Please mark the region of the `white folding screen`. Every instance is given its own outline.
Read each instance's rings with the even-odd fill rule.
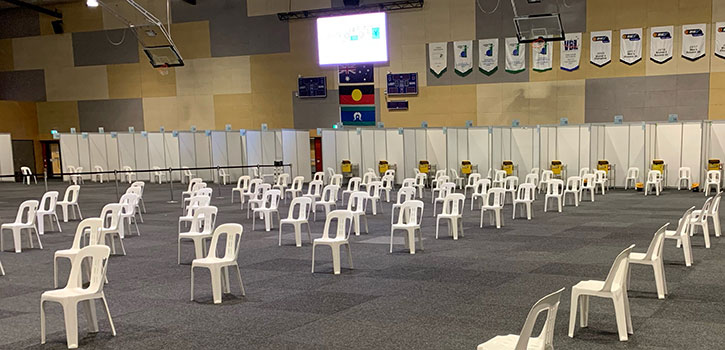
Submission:
[[[556,150],[555,154],[557,158],[556,159],[561,161],[566,168],[566,176],[578,175],[580,167],[581,168],[585,166],[580,166],[580,158],[582,151],[582,146],[580,142],[580,133],[581,131],[579,126],[560,126],[555,129],[556,136],[555,140]]]
[[[428,160],[428,154],[427,149],[428,151],[427,140],[427,129],[415,129],[415,142],[416,158],[415,162],[416,166],[418,165],[420,160]],[[432,162],[429,164],[433,164]]]
[[[490,137],[491,135],[491,167],[494,169],[500,169],[502,165],[503,160],[509,160],[510,154],[510,144],[508,138],[504,143],[504,132],[505,128],[495,127],[491,129]]]
[[[296,161],[294,161],[297,165],[298,176],[303,176],[306,182],[311,180],[311,166],[310,137],[308,131],[296,131],[296,144],[294,148],[297,153]],[[337,169],[334,166],[333,169]]]
[[[412,129],[403,129],[403,156],[404,160],[403,173],[405,178],[412,178],[416,175],[414,169],[417,168],[418,161],[416,147],[416,130]]]
[[[162,169],[168,168],[165,157],[165,149],[164,134],[159,132],[147,133],[148,145],[149,169],[153,169],[153,167],[158,167]]]
[[[60,145],[61,153],[62,167],[61,171],[67,174],[69,165],[70,166],[76,167],[80,165],[78,150],[78,134],[60,134]],[[63,176],[64,181],[68,181],[68,176]]]
[[[10,134],[0,134],[0,149],[4,149],[4,152],[0,152],[0,175],[10,175],[14,174],[14,166],[12,152],[12,142]],[[5,182],[13,182],[15,178],[11,177],[1,177],[0,181]]]
[[[135,150],[134,134],[126,133],[119,133],[117,136],[117,147],[119,158],[120,167],[121,171],[124,167],[129,167],[132,169],[137,169],[136,163]],[[63,147],[61,144],[61,148]]]
[[[720,159],[721,163],[725,161],[725,123],[719,122],[712,122],[710,127],[709,140],[709,146],[708,144],[709,152],[708,158]]]
[[[428,159],[431,165],[435,165],[438,170],[446,169],[447,162],[446,155],[447,151],[446,136],[443,132],[443,129],[439,129],[427,129],[426,151]]]
[[[337,158],[339,155],[337,148],[336,138],[338,133],[334,130],[322,130],[321,135],[322,160],[324,169],[331,168],[338,172],[340,171],[340,166],[337,160]]]
[[[276,159],[277,161],[277,152],[278,148],[281,152],[281,136],[279,140],[280,144],[278,147],[277,142],[278,140],[276,131],[261,131],[261,151],[262,149],[261,162],[258,164],[273,164]],[[261,168],[260,170],[261,174],[272,174],[275,170],[272,168]]]
[[[676,186],[679,178],[678,172],[680,167],[690,167],[692,173],[691,178],[696,182],[700,182],[701,168],[705,165],[701,158],[702,130],[702,122],[695,123],[660,123],[653,125],[656,126],[654,158],[661,159],[665,161],[667,171],[666,178],[667,182],[666,185],[671,187]]]
[[[338,148],[343,154],[347,154],[348,159],[352,162],[350,163],[359,167],[359,173],[358,175],[362,177],[366,169],[363,165],[363,159],[364,149],[362,141],[362,134],[357,132],[356,130],[341,131],[337,134],[342,134],[346,136],[337,136],[342,138],[338,140]],[[346,139],[347,151],[345,149],[345,144],[341,143]],[[341,161],[341,158],[338,158],[338,168]]]
[[[462,160],[469,160],[469,146],[468,133],[468,129],[457,129],[457,154],[458,158],[456,163],[460,176],[460,168]]]
[[[261,131],[247,131],[246,134],[247,155],[247,159],[248,165],[255,165],[262,164],[262,144]]]
[[[491,160],[490,135],[489,128],[469,128],[467,132],[469,152],[469,159],[472,165],[478,167],[478,171],[485,177],[488,171],[492,167]]]
[[[363,174],[369,169],[373,169],[376,173],[377,163],[378,161],[376,155],[376,146],[375,144],[377,141],[375,137],[375,130],[367,129],[362,129],[364,130],[355,131],[356,135],[358,132],[361,139],[362,145],[366,145],[362,149],[362,155],[361,174]]]
[[[177,137],[179,146],[179,163],[180,167],[187,167],[192,168],[196,167],[196,161],[195,142],[194,137],[195,133],[189,132],[179,132]],[[196,176],[197,172],[195,169],[190,172]]]
[[[96,171],[96,166],[100,166],[104,170],[109,170],[107,155],[106,134],[95,133],[88,136],[90,152],[90,167],[87,171]]]
[[[108,169],[107,170],[121,170],[119,159],[117,134],[113,134],[105,134],[106,153]]]
[[[228,158],[227,131],[212,131],[210,136],[211,146],[211,164],[214,166],[227,166],[229,163]],[[218,183],[219,179],[218,176],[214,176],[214,181]]]
[[[460,162],[458,152],[458,129],[453,128],[445,129],[446,153],[446,159],[445,168],[449,170],[445,173],[450,176],[451,174],[450,169],[454,169],[458,172],[460,177]]]
[[[211,140],[211,133],[204,132],[204,133],[194,133],[195,141],[196,163],[197,167],[212,167]],[[199,177],[206,181],[213,181],[216,177],[216,171],[212,170],[199,170],[197,173]]]
[[[405,177],[407,165],[406,165],[404,151],[404,139],[403,134],[399,133],[397,129],[385,129],[387,148],[387,159],[390,164],[395,164],[397,167],[395,178],[396,183],[400,184]]]
[[[148,134],[134,134],[136,169],[150,169],[149,157]],[[151,179],[151,174],[147,172],[137,173],[137,179],[147,181]]]
[[[244,165],[244,160],[242,156],[242,138],[239,131],[233,132],[224,132],[224,137],[226,138],[227,156],[229,166],[239,166]],[[228,170],[228,172],[233,181],[234,181],[244,174],[244,170],[240,168],[233,168]]]
[[[79,165],[82,169],[82,172],[87,172],[92,170],[90,159],[89,133],[81,133],[77,140],[78,140],[78,145]],[[90,179],[90,175],[82,175],[83,179],[88,180]]]
[[[282,159],[284,164],[292,164],[288,171],[292,178],[298,176],[299,170],[299,165],[297,161],[298,152],[297,151],[297,131],[289,129],[291,130],[282,130],[282,147],[283,155]]]
[[[534,128],[512,128],[510,132],[510,144],[511,154],[510,158],[518,168],[518,175],[522,181],[532,168],[537,167],[535,164],[537,164],[535,157],[538,153],[538,142],[536,139],[538,134]]]

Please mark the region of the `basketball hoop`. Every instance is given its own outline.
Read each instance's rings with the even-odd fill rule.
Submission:
[[[544,38],[540,37],[539,37],[532,42],[532,49],[540,51],[544,46],[545,45],[545,41]]]
[[[157,68],[156,68],[160,75],[163,76],[167,76],[169,73],[169,67],[167,64],[163,64],[163,65]]]

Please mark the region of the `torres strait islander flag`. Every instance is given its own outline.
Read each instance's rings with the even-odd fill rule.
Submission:
[[[345,125],[349,125],[366,126],[375,125],[376,117],[375,106],[341,106],[341,122]]]
[[[375,94],[374,85],[339,85],[339,103],[342,105],[375,105]]]

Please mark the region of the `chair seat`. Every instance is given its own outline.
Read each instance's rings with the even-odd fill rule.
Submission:
[[[191,232],[185,232],[179,234],[179,238],[191,238],[189,239],[198,238],[211,238],[213,234],[209,233]]]
[[[216,265],[232,265],[236,263],[235,260],[219,258],[220,257],[206,257],[204,258],[194,259],[192,262],[192,266],[195,267],[199,266],[206,267]]]
[[[68,201],[69,202],[63,201],[60,201],[56,202],[56,204],[61,206],[68,205],[73,205],[77,204],[76,202],[72,202]]]
[[[678,231],[672,230],[666,230],[665,233],[665,238],[678,238],[681,236],[676,232]]]
[[[37,210],[36,213],[36,215],[49,215],[54,213],[54,210]]]
[[[594,280],[585,280],[587,281],[582,281],[573,286],[572,289],[576,289],[588,291],[593,292],[597,292],[601,291],[604,287],[605,283],[604,281]]]
[[[437,218],[442,218],[446,219],[451,218],[462,218],[462,215],[458,214],[457,215],[451,214],[444,214],[442,213],[437,215]]]
[[[303,223],[307,223],[308,221],[309,220],[287,218],[286,219],[282,219],[280,220],[280,224],[292,224]]]
[[[81,249],[71,249],[73,248],[69,249],[59,250],[54,253],[55,258],[56,257],[72,257],[76,255],[77,255],[80,250]]]
[[[62,289],[59,289],[48,291],[43,292],[41,296],[41,300],[49,300],[54,301],[61,300],[65,300],[69,298],[88,299],[94,298],[99,294],[95,293],[89,293],[86,289],[80,288],[66,288]]]
[[[393,230],[399,229],[402,230],[406,230],[412,228],[420,229],[420,226],[417,224],[393,224],[392,227]]]
[[[339,238],[332,237],[328,238],[317,238],[313,240],[313,243],[348,243],[348,239],[343,238]]]
[[[0,225],[0,228],[32,228],[34,227],[31,223],[30,225],[22,223],[7,223]]]
[[[485,205],[480,208],[483,210],[501,210],[502,208],[502,206],[493,206]]]
[[[519,335],[510,334],[503,336],[497,336],[491,339],[484,343],[477,346],[477,350],[499,350],[514,349],[519,339]],[[543,339],[538,338],[530,338],[526,350],[543,350],[545,344]]]

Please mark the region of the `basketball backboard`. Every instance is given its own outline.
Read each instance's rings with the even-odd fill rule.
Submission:
[[[564,31],[562,27],[560,15],[557,13],[552,13],[548,14],[539,14],[513,17],[517,33],[518,41],[521,43],[527,43],[532,42],[538,39],[542,39],[545,41],[559,41],[564,40]]]

